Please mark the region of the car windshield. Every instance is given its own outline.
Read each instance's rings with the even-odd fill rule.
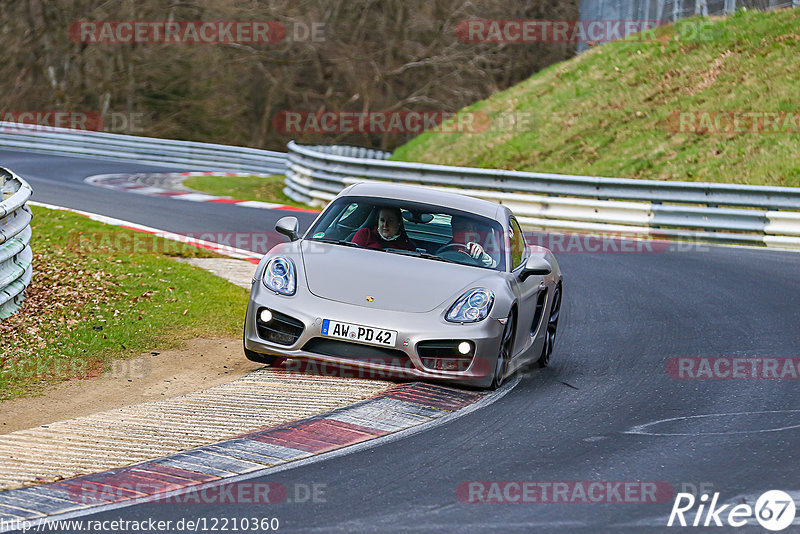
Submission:
[[[492,219],[445,207],[420,203],[388,200],[366,197],[342,197],[330,204],[306,235],[306,239],[345,246],[358,247],[382,252],[418,257],[425,260],[455,263],[501,271],[505,270],[504,239],[501,225]]]

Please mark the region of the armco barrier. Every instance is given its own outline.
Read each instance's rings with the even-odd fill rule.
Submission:
[[[296,200],[319,204],[327,202],[346,186],[359,181],[381,180],[454,189],[463,194],[491,200],[508,205],[526,228],[551,231],[602,232],[637,236],[758,245],[800,249],[800,188],[755,186],[733,184],[680,182],[577,176],[386,161],[387,153],[349,147],[302,146],[290,141],[285,193]]]
[[[0,203],[0,319],[7,318],[18,310],[24,298],[24,292],[32,278],[32,252],[30,247],[31,231],[30,223],[32,215],[26,203],[33,192],[28,184],[9,170],[0,168],[0,189],[2,196]]]
[[[286,153],[242,147],[115,134],[4,122],[0,122],[0,148],[26,150],[69,156],[113,159],[193,170],[285,174]]]

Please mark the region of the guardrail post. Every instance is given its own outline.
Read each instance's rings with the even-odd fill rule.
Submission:
[[[708,9],[707,0],[696,0],[695,7],[695,15],[701,15],[707,18],[708,14]]]
[[[673,13],[672,22],[675,23],[683,16],[683,0],[674,0],[673,7]]]

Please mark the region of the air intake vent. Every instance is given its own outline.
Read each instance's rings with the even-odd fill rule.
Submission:
[[[417,352],[424,366],[429,369],[443,371],[464,371],[468,369],[472,361],[474,354],[474,345],[470,344],[470,351],[466,354],[462,354],[458,349],[459,345],[465,340],[437,340],[435,341],[423,341],[417,344]]]
[[[257,330],[259,337],[269,342],[282,345],[288,346],[297,342],[304,329],[303,323],[299,320],[282,313],[271,310],[272,318],[269,322],[265,323],[257,318]],[[260,317],[262,309],[258,309],[257,317]]]
[[[399,350],[321,338],[313,338],[304,345],[303,350],[318,354],[372,363],[412,369],[413,367],[407,354]]]
[[[539,328],[540,324],[543,314],[547,295],[548,291],[546,289],[539,292],[537,299],[534,317],[531,326],[531,332],[534,336]]]

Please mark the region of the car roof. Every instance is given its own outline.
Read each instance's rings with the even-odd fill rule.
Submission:
[[[468,212],[500,221],[500,215],[503,211],[503,207],[496,203],[463,195],[420,186],[415,186],[377,182],[359,182],[343,190],[339,195],[344,196],[362,196],[375,197],[396,200],[405,200],[443,206]]]

